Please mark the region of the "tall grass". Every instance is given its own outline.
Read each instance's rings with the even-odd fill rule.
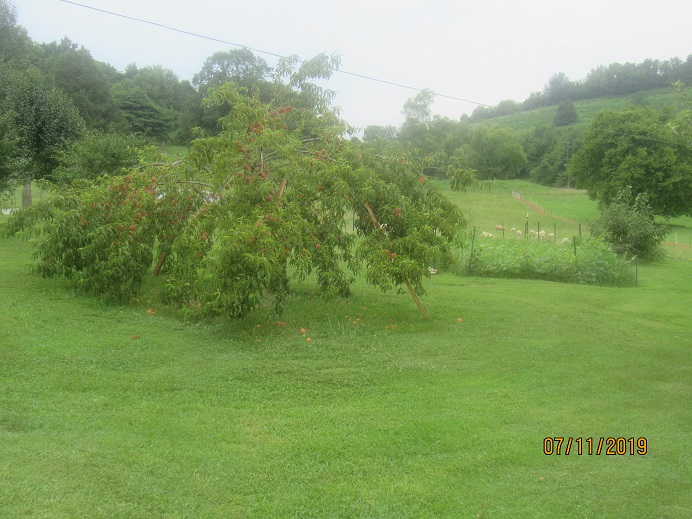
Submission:
[[[575,239],[564,244],[545,239],[541,241],[535,238],[519,239],[484,238],[479,236],[473,243],[467,242],[457,255],[458,262],[455,270],[457,274],[505,278],[536,279],[572,283],[618,286],[635,286],[635,272],[631,263],[618,256],[604,243],[595,239]]]

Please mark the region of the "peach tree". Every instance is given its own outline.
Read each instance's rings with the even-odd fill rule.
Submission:
[[[356,275],[363,272],[368,282],[385,290],[395,288],[408,289],[426,316],[416,296],[424,292],[423,281],[429,274],[429,266],[451,261],[450,247],[457,242],[465,221],[461,212],[428,182],[422,161],[402,152],[377,155],[348,138],[349,129],[330,105],[330,93],[316,86],[311,80],[328,77],[336,64],[334,58],[320,56],[299,66],[294,58],[281,62],[276,83],[276,95],[270,103],[261,102],[258,95],[229,83],[212,91],[205,102],[210,106],[231,106],[229,113],[220,120],[222,130],[217,136],[197,138],[188,157],[176,163],[148,159],[128,173],[81,185],[76,184],[8,221],[6,234],[29,229],[45,231],[36,247],[37,271],[45,276],[63,276],[74,280],[77,287],[109,299],[124,301],[136,295],[149,271],[163,278],[160,293],[162,300],[195,315],[238,318],[267,303],[278,313],[290,289],[290,280],[314,274],[321,293],[327,296],[348,295]],[[464,172],[450,171],[453,185],[459,185]]]

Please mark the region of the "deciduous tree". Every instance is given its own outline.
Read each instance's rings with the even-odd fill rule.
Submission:
[[[377,155],[348,139],[347,126],[326,102],[330,96],[308,80],[328,76],[334,63],[328,56],[306,61],[289,60],[278,67],[288,80],[284,94],[269,104],[229,82],[211,91],[206,103],[231,106],[230,112],[220,121],[222,132],[196,141],[188,158],[179,164],[142,166],[125,177],[114,177],[89,189],[72,190],[31,211],[21,213],[9,222],[5,232],[13,232],[45,220],[46,237],[39,243],[39,270],[45,275],[69,276],[83,289],[112,299],[125,300],[137,291],[155,256],[159,258],[155,270],[165,276],[162,298],[192,314],[238,318],[268,302],[279,313],[293,277],[302,278],[314,272],[321,292],[328,297],[348,294],[355,274],[362,271],[369,282],[385,290],[397,287],[409,291],[417,301],[431,264],[439,265],[451,259],[450,251],[465,223],[462,213],[421,176],[422,162],[404,153]],[[465,179],[451,172],[455,185],[462,187]],[[289,104],[298,99],[302,106]]]
[[[58,164],[59,154],[84,131],[84,124],[75,107],[64,93],[47,82],[36,68],[21,73],[16,71],[3,75],[5,80],[0,88],[0,111],[4,112],[3,123],[8,129],[8,133],[1,135],[0,139],[5,141],[3,147],[8,148],[7,138],[15,150],[12,156],[12,162],[23,167],[23,171],[15,171],[16,177],[26,182],[25,194],[29,196],[23,199],[24,205],[30,203],[30,180],[49,177]]]
[[[569,169],[570,175],[577,180],[579,186],[587,189],[590,197],[606,204],[610,203],[624,187],[630,186],[634,194],[647,193],[653,212],[665,216],[692,214],[692,146],[669,125],[669,119],[665,114],[649,108],[633,106],[622,111],[604,111],[596,116],[584,138],[584,144],[574,157]]]

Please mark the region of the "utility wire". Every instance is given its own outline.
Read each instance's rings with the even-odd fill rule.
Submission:
[[[64,3],[87,9],[109,15],[133,21],[150,25],[179,33],[206,40],[247,49],[259,53],[283,59],[288,57],[279,54],[251,47],[238,43],[220,39],[155,22],[83,4],[69,0],[58,0]],[[337,69],[335,72],[350,76],[394,86],[419,92],[425,90],[416,87],[344,70]],[[437,96],[449,99],[492,108],[492,105],[466,99],[456,96],[433,92],[435,96]],[[609,131],[612,133],[653,141],[681,145],[685,147],[691,147],[682,143],[657,139],[639,135],[640,136],[613,131]],[[507,115],[514,115],[522,112],[517,112]],[[299,59],[298,62],[305,63],[305,61]]]
[[[251,47],[238,43],[220,39],[155,22],[83,4],[69,0],[58,0],[62,2],[108,15],[146,24],[198,38],[233,46],[247,49],[257,53],[263,54],[282,59],[288,58],[287,56]],[[371,81],[377,82],[394,86],[418,92],[422,92],[424,89],[403,84],[349,71],[338,69],[334,72]],[[435,95],[440,97],[472,104],[479,106],[484,106],[491,107],[491,105],[446,94],[434,92]],[[305,63],[305,60],[298,60],[299,63]]]

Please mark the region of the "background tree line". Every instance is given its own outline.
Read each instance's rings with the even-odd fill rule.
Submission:
[[[477,180],[526,179],[549,186],[585,188],[594,199],[607,205],[617,198],[622,190],[629,187],[634,196],[647,192],[654,214],[673,216],[692,213],[692,106],[684,83],[678,82],[670,94],[678,103],[656,110],[632,99],[620,109],[603,109],[586,125],[575,125],[577,110],[572,102],[562,102],[555,108],[552,123],[523,127],[518,131],[494,124],[473,123],[468,117],[457,120],[432,115],[433,91],[425,90],[406,102],[403,109],[405,120],[401,126],[369,126],[363,134],[364,145],[382,154],[395,150],[406,149],[426,158],[427,174],[441,179],[445,178],[449,167],[464,168],[473,172]]]
[[[159,66],[138,67],[133,63],[121,71],[106,63],[94,59],[88,50],[65,37],[61,41],[43,44],[32,41],[26,30],[17,23],[17,7],[9,0],[0,0],[0,193],[11,183],[25,182],[30,197],[29,181],[38,179],[61,180],[112,173],[137,161],[137,148],[145,143],[188,145],[197,135],[213,135],[219,132],[218,121],[228,110],[228,106],[203,106],[202,102],[210,89],[230,81],[249,89],[258,87],[264,100],[269,98],[277,83],[271,79],[273,71],[263,60],[245,48],[219,52],[209,57],[191,81],[181,80],[172,70]]]
[[[571,81],[563,72],[551,76],[541,92],[534,92],[522,102],[510,100],[503,100],[495,106],[479,105],[469,118],[473,121],[480,121],[544,107],[557,105],[566,100],[574,101],[612,96],[612,97],[625,96],[648,90],[667,87],[676,82],[692,84],[692,54],[684,61],[677,57],[666,60],[648,59],[640,63],[633,63],[602,65],[592,69],[584,80]]]

